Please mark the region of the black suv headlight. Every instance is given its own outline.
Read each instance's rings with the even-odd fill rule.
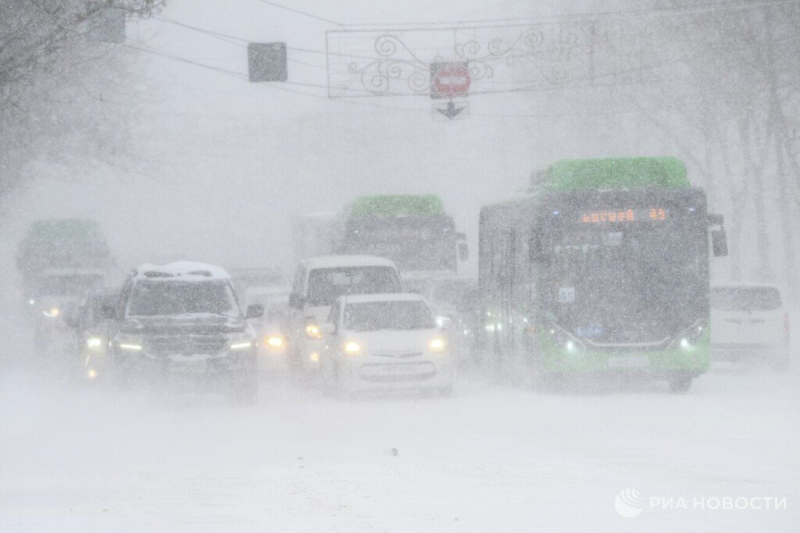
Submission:
[[[228,349],[232,352],[241,352],[246,351],[251,349],[255,346],[256,342],[255,338],[249,335],[239,335],[233,337],[229,340]]]
[[[143,343],[141,338],[125,334],[118,334],[113,341],[113,346],[120,351],[126,353],[137,353],[143,351]]]

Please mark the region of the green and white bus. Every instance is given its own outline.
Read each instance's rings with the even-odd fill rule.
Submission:
[[[709,248],[717,257],[728,253],[721,215],[708,215],[704,190],[690,186],[684,163],[672,157],[564,160],[533,174],[529,194],[480,210],[479,273],[482,324],[479,341],[495,369],[509,377],[531,372],[543,380],[580,374],[608,375],[615,373],[641,374],[668,380],[674,391],[688,391],[693,378],[709,369]]]

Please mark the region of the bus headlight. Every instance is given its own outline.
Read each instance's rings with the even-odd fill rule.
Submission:
[[[685,350],[691,349],[707,332],[707,323],[701,320],[694,324],[680,335],[677,340],[673,341],[673,347],[679,347]]]
[[[49,318],[57,318],[60,314],[60,309],[56,307],[52,307],[43,311],[44,316],[48,317]]]
[[[584,344],[575,337],[555,324],[551,324],[548,331],[552,340],[560,347],[569,353],[573,353],[585,348]]]

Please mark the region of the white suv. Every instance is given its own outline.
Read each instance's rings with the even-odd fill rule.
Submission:
[[[789,362],[789,318],[779,288],[774,285],[764,284],[730,284],[712,287],[711,292],[711,316],[712,354],[715,360],[740,361],[756,358],[763,360],[779,370],[787,369]]]

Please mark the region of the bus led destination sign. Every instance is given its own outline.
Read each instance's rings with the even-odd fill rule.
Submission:
[[[661,208],[647,208],[642,209],[607,210],[587,212],[582,213],[580,219],[582,223],[605,223],[655,221],[665,221],[668,215],[668,210]]]

